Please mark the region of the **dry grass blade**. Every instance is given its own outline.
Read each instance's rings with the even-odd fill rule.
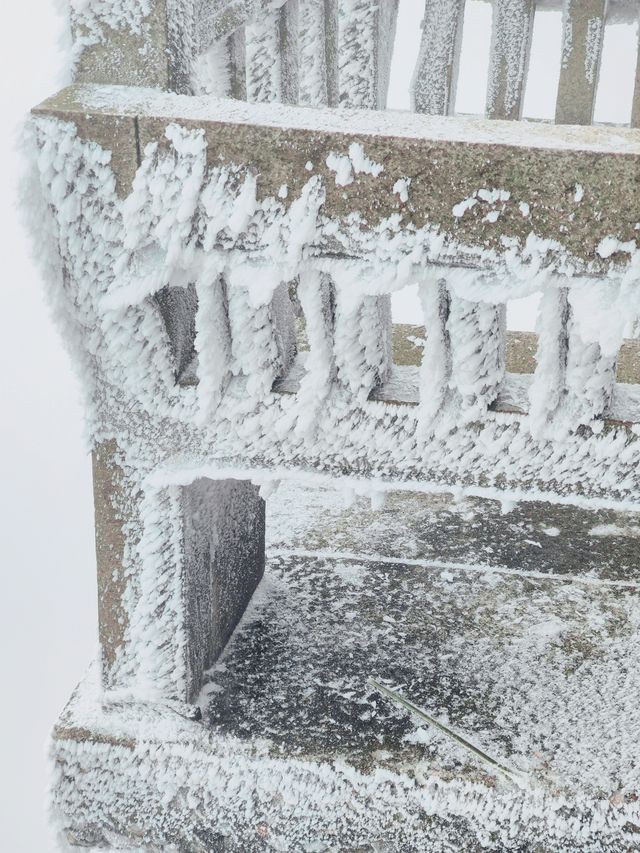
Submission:
[[[460,745],[493,770],[498,772],[510,781],[521,787],[527,786],[530,777],[520,771],[510,769],[459,734],[444,724],[432,717],[425,711],[411,702],[396,691],[389,688],[371,677],[368,681],[370,686],[383,695],[398,704],[418,718],[432,726]]]

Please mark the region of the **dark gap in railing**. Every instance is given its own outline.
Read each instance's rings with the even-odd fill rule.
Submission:
[[[297,327],[294,304],[291,297],[292,283],[282,282],[275,290],[271,303],[271,312],[281,369],[281,375],[286,375],[293,365],[297,354]]]
[[[289,296],[291,303],[293,313],[295,330],[296,350],[297,355],[301,353],[309,351],[309,345],[307,331],[306,320],[298,294],[298,284],[296,279],[289,284]]]

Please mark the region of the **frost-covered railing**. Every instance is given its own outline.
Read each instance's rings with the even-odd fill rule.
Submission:
[[[102,0],[80,4],[72,13],[79,80],[157,86],[187,94],[208,94],[257,101],[377,108],[385,106],[387,84],[394,51],[406,48],[394,45],[398,0],[373,3],[368,0],[211,0],[207,3],[191,0]],[[486,113],[489,118],[520,119],[527,81],[535,14],[551,9],[563,10],[562,52],[555,121],[566,124],[588,124],[592,120],[606,25],[622,23],[637,24],[640,14],[636,0],[485,0],[493,7]],[[412,84],[414,110],[434,114],[453,113],[460,60],[466,0],[425,0],[422,42]],[[636,83],[631,125],[640,125],[640,83]]]
[[[632,423],[640,420],[640,388],[616,381],[616,354],[637,316],[634,288],[640,263],[635,246],[639,144],[634,131],[489,124],[471,119],[445,120],[408,115],[307,112],[292,108],[252,107],[219,102],[215,121],[206,118],[212,103],[132,90],[86,86],[68,90],[37,111],[74,119],[85,139],[99,143],[114,135],[115,186],[100,202],[121,228],[121,256],[100,307],[121,310],[155,296],[154,307],[166,333],[165,413],[205,420],[234,371],[245,376],[250,392],[318,390],[306,377],[318,370],[326,383],[341,382],[360,401],[372,398],[417,404],[423,426],[436,417],[452,394],[470,421],[493,408],[529,413],[535,430],[562,415],[568,427],[609,419]],[[428,334],[421,368],[401,368],[392,363],[389,317],[379,298],[418,280]],[[538,370],[533,375],[505,373],[505,306],[508,300],[542,290]],[[295,308],[299,301],[306,323],[311,352],[297,353]],[[129,378],[132,393],[159,405],[158,388],[133,374]],[[77,168],[86,168],[87,143],[77,153]],[[123,195],[133,178],[133,190],[124,203],[117,198],[116,185]],[[206,324],[216,317],[217,333],[206,338]],[[74,183],[64,186],[81,205]]]
[[[204,665],[221,649],[244,598],[232,595],[232,612],[214,637],[200,608],[210,584],[201,570],[211,535],[229,542],[228,577],[252,586],[261,564],[258,484],[264,498],[275,479],[290,477],[381,494],[386,488],[459,489],[500,499],[535,498],[595,506],[635,507],[640,494],[637,439],[632,429],[606,427],[606,419],[640,422],[640,388],[615,384],[615,360],[626,326],[639,315],[636,234],[640,143],[634,130],[520,125],[469,119],[319,110],[194,99],[123,87],[73,87],[35,110],[41,184],[55,251],[63,266],[57,311],[84,367],[93,408],[92,434],[117,443],[116,464],[97,466],[98,490],[122,496],[106,514],[105,598],[103,645],[113,687],[133,681],[144,694],[192,697]],[[392,365],[385,295],[410,281],[419,281],[427,331],[422,368],[408,377]],[[504,373],[504,301],[537,289],[544,293],[537,369],[529,383]],[[309,353],[296,359],[292,282],[306,319]],[[241,481],[248,485],[208,504],[206,515],[185,511],[215,491]],[[527,416],[495,412],[495,408],[529,412]],[[397,405],[408,395],[416,405]]]
[[[94,446],[101,645],[105,687],[139,697],[193,699],[205,669],[219,654],[257,584],[264,565],[264,503],[273,482],[285,477],[369,493],[376,499],[390,488],[444,491],[460,490],[501,500],[536,499],[630,509],[640,498],[636,426],[640,421],[640,387],[616,381],[617,351],[640,315],[637,186],[640,173],[640,139],[633,129],[500,122],[520,115],[533,3],[495,3],[488,120],[449,116],[455,84],[463,2],[429,2],[413,94],[418,115],[344,108],[384,106],[396,6],[365,1],[192,3],[122,2],[85,4],[75,15],[80,81],[34,111],[44,234],[48,235],[57,313],[85,380]],[[589,124],[604,4],[566,2],[566,39],[557,115]],[[533,292],[542,292],[536,371],[531,375],[509,374],[505,362],[505,304]],[[393,364],[389,294],[409,283],[419,285],[427,339],[419,368]],[[159,88],[237,95],[236,101],[159,92]],[[307,109],[273,102],[340,105],[342,109]],[[140,83],[157,88],[135,89],[106,83]]]

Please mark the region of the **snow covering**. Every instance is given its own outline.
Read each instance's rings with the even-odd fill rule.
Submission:
[[[254,824],[267,813],[278,841],[301,798],[308,803],[305,834],[288,836],[295,849],[325,850],[320,838],[344,819],[344,803],[357,803],[352,833],[370,834],[380,812],[401,815],[395,840],[416,839],[416,813],[438,816],[444,844],[459,838],[456,820],[471,819],[483,843],[517,847],[526,831],[578,850],[598,850],[603,826],[617,844],[638,821],[637,804],[614,787],[618,781],[574,739],[585,778],[575,779],[575,755],[560,749],[556,761],[570,783],[584,785],[580,797],[554,784],[516,792],[451,775],[444,749],[444,777],[423,779],[382,762],[373,775],[339,761],[277,755],[255,738],[216,736],[184,719],[182,704],[200,678],[202,661],[190,661],[183,535],[183,490],[200,479],[252,481],[267,498],[281,483],[337,488],[349,501],[364,495],[381,512],[391,491],[490,497],[511,514],[519,500],[540,500],[583,507],[636,508],[640,497],[637,432],[605,422],[616,396],[615,357],[621,342],[640,315],[638,246],[611,235],[598,247],[601,259],[623,256],[600,281],[580,276],[560,241],[543,241],[532,232],[523,246],[507,243],[502,252],[457,245],[433,227],[406,229],[396,214],[374,229],[358,214],[337,222],[324,215],[325,186],[310,162],[306,183],[294,199],[284,184],[276,197],[258,198],[256,176],[240,164],[208,165],[205,132],[168,123],[164,141],[145,148],[129,197],[119,199],[109,153],[79,138],[73,125],[41,117],[33,122],[42,215],[38,220],[58,318],[84,381],[92,442],[114,438],[125,484],[118,508],[126,518],[124,641],[108,682],[110,707],[101,711],[96,672],[77,696],[67,720],[100,735],[95,741],[63,737],[55,743],[55,803],[61,813],[81,815],[87,825],[118,796],[139,795],[148,815],[155,796],[176,809],[185,828],[194,802],[180,805],[185,784],[198,778],[198,808],[205,814],[226,813]],[[327,4],[301,3],[301,56],[311,52],[317,60],[300,84],[280,49],[284,13],[270,8],[246,27],[247,100],[284,102],[297,84],[304,104],[328,102],[327,60],[310,47],[326,28]],[[340,100],[343,105],[381,106],[396,6],[349,0],[340,5]],[[619,686],[612,673],[628,648],[626,639],[611,642],[589,671],[585,694],[563,691],[562,718],[554,689],[532,694],[544,709],[547,741],[572,724],[581,735],[583,696],[635,738],[633,671],[627,668],[623,706],[600,687]],[[417,282],[426,328],[417,407],[371,400],[371,392],[394,377],[389,294]],[[505,302],[541,290],[538,369],[524,391],[525,416],[490,411],[505,385]],[[503,600],[503,612],[528,621],[528,632],[511,659],[482,630],[465,647],[464,667],[469,679],[489,663],[505,684],[515,659],[521,680],[540,670],[540,654],[567,626],[555,617],[534,620],[524,604],[530,591],[523,582],[515,606]],[[234,641],[289,591],[298,613],[310,618],[308,580],[326,581],[325,554],[273,555],[267,580]],[[194,384],[177,383],[173,344],[157,298],[167,287],[195,289]],[[149,8],[146,2],[105,5],[90,0],[73,8],[87,44],[101,40],[104,27],[139,29]],[[339,591],[334,617],[349,625],[348,588],[376,587],[391,603],[394,579],[386,571],[374,581],[367,568],[347,558],[334,562],[329,592]],[[470,588],[447,563],[435,584],[401,588],[408,606],[462,605]],[[516,21],[502,19],[495,44],[508,58],[505,103],[511,109],[521,92],[525,55],[507,33],[521,27],[529,4],[522,2]],[[326,158],[339,187],[384,172],[359,142]],[[227,94],[230,85],[227,46],[215,42],[194,70],[198,90]],[[452,206],[457,219],[481,204],[486,224],[493,225],[512,201],[509,187],[482,187]],[[500,129],[495,136],[544,147],[558,144],[553,129]],[[585,150],[637,150],[637,139],[604,130],[585,143]],[[447,69],[458,46],[459,4],[446,3],[448,36],[439,59]],[[309,353],[297,353],[289,285],[295,287],[306,325]],[[363,633],[383,652],[402,653],[388,621]],[[577,603],[591,608],[590,592],[560,591],[566,621]],[[296,394],[274,394],[274,382],[295,369],[301,372]],[[473,597],[496,597],[496,578],[472,580]],[[399,204],[410,202],[410,177],[394,175]],[[486,270],[453,268],[447,264],[465,252]],[[225,660],[211,674],[209,708],[225,675]],[[520,712],[513,691],[504,698],[502,721]],[[518,732],[513,751],[531,756],[533,742]],[[616,752],[617,766],[632,775],[634,754]],[[477,141],[488,132],[469,123],[461,141]],[[239,120],[258,121],[259,109],[237,105]],[[357,258],[343,259],[322,252],[329,241]],[[635,628],[635,608],[616,604]],[[548,525],[541,538],[558,539],[561,529]],[[384,133],[386,118],[371,120],[372,132]],[[594,632],[606,618],[594,604]],[[194,98],[189,110],[206,112],[206,104]],[[529,202],[517,202],[523,218],[530,214]],[[359,640],[345,628],[342,636],[356,647]],[[575,204],[582,202],[583,187],[575,186]],[[406,743],[425,746],[424,733]],[[306,646],[313,631],[298,638]]]
[[[338,154],[331,152],[326,159],[327,166],[336,173],[335,182],[337,186],[346,186],[353,183],[355,174],[369,174],[376,177],[384,170],[384,166],[371,160],[365,155],[363,147],[360,143],[351,143],[347,155]],[[403,184],[397,191],[406,195],[406,190]]]
[[[281,35],[280,26],[280,10],[263,16],[258,20],[250,23],[246,28],[247,100],[255,102],[283,101],[283,52],[280,46]]]
[[[433,231],[368,234],[361,223],[336,223],[323,218],[324,186],[314,174],[287,207],[277,198],[256,199],[256,177],[238,165],[207,166],[204,133],[171,125],[166,130],[167,146],[148,145],[128,199],[119,200],[107,152],[78,138],[73,125],[37,118],[38,164],[51,262],[57,273],[53,291],[65,336],[75,351],[90,402],[89,423],[93,440],[116,438],[131,493],[143,492],[139,518],[133,521],[127,559],[142,569],[131,573],[129,649],[116,682],[145,695],[181,695],[185,683],[180,591],[170,569],[182,560],[178,542],[165,539],[178,525],[179,487],[201,476],[250,478],[262,485],[267,480],[320,475],[352,488],[363,480],[377,483],[376,492],[395,486],[438,491],[458,487],[504,500],[535,496],[553,500],[632,506],[640,495],[635,434],[624,428],[602,428],[615,385],[615,354],[627,327],[640,313],[635,284],[639,253],[630,245],[602,245],[601,252],[627,251],[632,259],[617,279],[590,280],[554,276],[540,267],[539,244],[531,237],[527,264],[512,250],[506,253],[513,278],[423,264],[426,257],[435,263],[443,243]],[[420,284],[427,328],[418,407],[389,405],[368,399],[371,391],[392,374],[388,293],[417,280]],[[504,304],[508,297],[543,290],[538,367],[530,390],[530,418],[489,412],[504,379]],[[154,295],[167,286],[194,285],[199,300],[195,319],[196,385],[176,385],[171,343]],[[298,395],[272,394],[273,381],[293,367],[295,337],[286,284],[297,280],[310,346]],[[361,240],[362,260],[343,261],[319,256],[315,251],[322,231],[338,237],[342,227]],[[503,188],[478,190],[479,204],[508,204],[509,192]],[[350,160],[359,170],[376,171],[360,148]],[[166,601],[161,619],[150,603]]]
[[[600,16],[588,19],[586,40],[585,59],[585,76],[588,83],[593,86],[596,80],[596,75],[601,55],[604,26],[604,21]]]
[[[330,850],[336,838],[355,846],[379,837],[393,849],[518,850],[537,842],[544,850],[609,853],[633,843],[639,812],[635,785],[639,743],[636,707],[638,614],[636,582],[600,584],[590,577],[569,583],[566,577],[388,556],[424,546],[439,527],[446,541],[444,514],[476,531],[482,502],[468,502],[469,521],[461,522],[463,507],[391,494],[385,525],[360,500],[346,515],[335,489],[309,491],[285,483],[272,494],[268,568],[262,585],[219,662],[208,672],[198,701],[208,725],[191,723],[180,706],[100,705],[95,670],[81,687],[66,714],[55,749],[55,796],[66,825],[105,826],[104,814],[119,816],[132,806],[138,811],[136,823],[155,843],[179,826],[178,850],[206,831],[228,835],[230,849]],[[365,687],[368,674],[378,676],[527,776],[521,789],[492,778],[453,743],[422,727]],[[335,529],[358,553],[341,553],[334,538]],[[85,742],[65,737],[65,729],[93,732]],[[256,825],[265,827],[266,838],[251,842]],[[518,520],[515,535],[525,536],[529,525]],[[119,845],[121,840],[100,828],[106,840]],[[70,771],[83,770],[71,784]]]

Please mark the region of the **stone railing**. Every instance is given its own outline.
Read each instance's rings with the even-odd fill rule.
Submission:
[[[207,700],[197,702],[203,682],[245,611],[265,567],[265,504],[280,479],[368,496],[378,510],[387,491],[463,495],[499,501],[504,512],[530,500],[552,534],[551,510],[637,510],[640,494],[640,370],[629,370],[630,336],[640,318],[639,85],[630,128],[591,126],[606,19],[638,16],[637,2],[565,0],[563,55],[555,125],[520,121],[535,12],[550,2],[494,0],[486,119],[453,115],[465,0],[427,0],[420,52],[412,86],[414,113],[384,111],[398,0],[87,0],[73,12],[77,82],[32,111],[36,190],[33,216],[57,320],[82,374],[93,454],[102,679],[83,684],[53,733],[53,812],[67,840],[86,847],[116,843],[148,849],[272,849],[269,833],[286,849],[326,849],[317,839],[343,840],[350,849],[380,838],[410,838],[408,849],[427,849],[440,821],[467,819],[474,836],[549,849],[588,849],[635,844],[638,797],[623,803],[620,792],[592,799],[527,787],[515,798],[481,776],[434,780],[425,805],[403,807],[386,763],[359,776],[348,760],[265,750],[260,738],[241,739],[196,723]],[[397,358],[390,309],[392,293],[417,283],[422,307],[423,352],[412,366]],[[508,301],[541,293],[533,372],[516,374],[505,319]],[[596,695],[578,691],[576,720]],[[419,597],[407,573],[401,600]],[[616,621],[603,604],[597,630]],[[446,588],[432,614],[457,597]],[[412,777],[406,797],[424,796]],[[458,834],[450,849],[472,849]],[[426,640],[425,661],[442,622]],[[595,669],[591,680],[612,687]],[[511,600],[501,617],[512,624]],[[567,594],[570,612],[583,612]]]
[[[424,491],[459,489],[504,500],[531,498],[625,508],[639,499],[635,423],[640,420],[640,387],[616,381],[616,354],[637,311],[636,185],[640,148],[635,130],[552,126],[355,111],[329,111],[195,99],[145,90],[81,85],[65,91],[35,110],[41,182],[63,271],[58,308],[86,366],[95,435],[115,442],[130,483],[121,554],[107,548],[105,576],[111,579],[127,556],[142,565],[140,610],[124,619],[104,618],[124,643],[123,624],[142,618],[160,583],[180,560],[189,584],[189,547],[168,550],[173,531],[184,537],[182,490],[206,477],[218,481],[244,480],[263,487],[281,477],[315,478],[380,490],[403,484]],[[505,367],[505,303],[534,291],[543,292],[536,371],[531,375],[508,374]],[[427,335],[420,368],[393,365],[388,294],[410,282],[419,282]],[[156,689],[188,698],[198,686],[199,663],[189,676],[175,662],[169,666],[158,650],[177,637],[174,603],[147,682]],[[243,543],[251,526],[259,532],[251,554],[259,563],[261,523],[237,515]],[[308,352],[297,351],[297,328],[304,317]],[[185,613],[177,619],[187,633],[195,628]]]

